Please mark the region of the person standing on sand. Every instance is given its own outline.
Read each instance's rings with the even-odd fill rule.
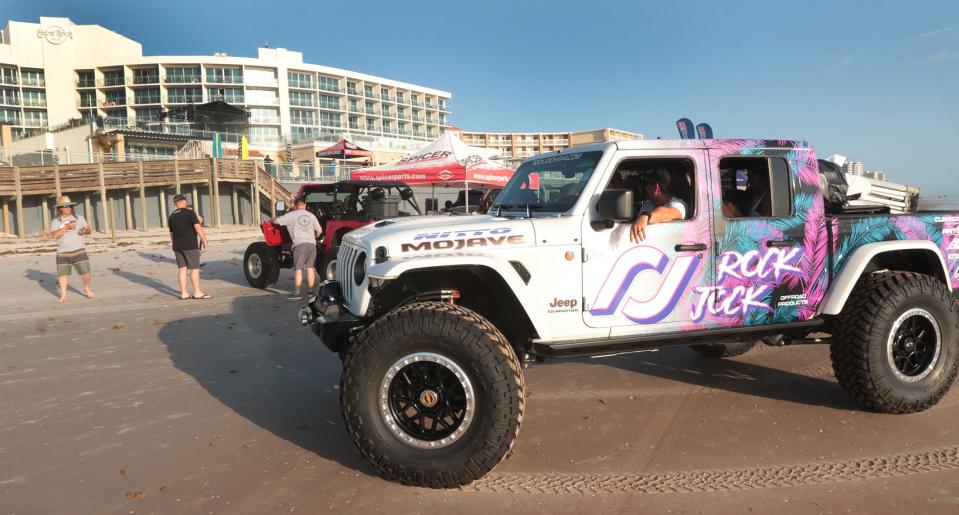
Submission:
[[[60,292],[59,302],[66,302],[67,295],[69,274],[74,270],[81,276],[87,298],[94,298],[91,286],[90,262],[85,250],[84,236],[92,232],[84,217],[74,213],[74,204],[66,195],[60,197],[56,206],[57,215],[50,223],[51,235],[57,242],[57,255],[56,259],[58,280]]]
[[[181,292],[181,300],[194,299],[208,299],[213,298],[200,289],[200,252],[209,246],[201,224],[195,212],[187,207],[188,203],[186,197],[180,193],[173,198],[176,209],[169,215],[168,224],[171,237],[172,249],[175,255],[178,267],[178,279]],[[191,296],[187,289],[187,273],[189,269],[193,292]]]

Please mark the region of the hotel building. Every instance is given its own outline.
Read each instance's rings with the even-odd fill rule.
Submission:
[[[524,133],[500,133],[463,131],[455,128],[449,128],[453,132],[457,132],[460,138],[467,144],[472,146],[499,149],[501,153],[497,155],[508,161],[515,162],[538,154],[591,143],[628,140],[633,139],[643,139],[644,135],[610,128],[584,131],[566,132]]]
[[[302,156],[311,156],[313,147],[322,148],[344,136],[375,151],[406,153],[441,134],[449,124],[449,92],[342,69],[304,63],[302,53],[280,48],[259,48],[257,57],[234,57],[220,53],[210,56],[143,56],[141,44],[98,25],[77,25],[67,18],[41,17],[39,24],[9,21],[0,34],[0,123],[11,124],[14,141],[84,121],[102,118],[106,128],[134,128],[189,133],[188,122],[159,116],[186,106],[219,100],[244,108],[250,113],[248,135],[251,147],[273,153],[293,144]],[[127,149],[132,152],[167,154],[173,150],[162,147]]]

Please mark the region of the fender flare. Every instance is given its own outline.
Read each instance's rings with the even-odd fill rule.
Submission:
[[[918,250],[931,252],[936,257],[946,281],[946,286],[952,291],[948,269],[942,255],[942,250],[934,242],[927,240],[898,240],[872,243],[861,246],[848,257],[830,286],[821,303],[819,313],[827,315],[836,315],[841,312],[853,289],[858,282],[867,265],[877,256],[889,252],[909,250]]]
[[[554,334],[553,327],[539,311],[529,309],[529,306],[536,306],[538,301],[518,273],[509,263],[488,255],[477,254],[445,255],[433,255],[393,260],[371,266],[368,270],[368,279],[390,280],[399,278],[403,273],[416,270],[425,269],[434,270],[438,269],[460,267],[487,268],[497,274],[507,285],[522,307],[528,319],[539,336]]]

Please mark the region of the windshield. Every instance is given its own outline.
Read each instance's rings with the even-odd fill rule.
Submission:
[[[569,210],[576,202],[602,156],[603,151],[592,151],[557,155],[524,162],[515,173],[501,193],[497,197],[492,209],[520,209],[524,211],[527,207],[538,212],[564,212]]]

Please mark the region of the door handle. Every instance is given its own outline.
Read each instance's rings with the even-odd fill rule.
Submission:
[[[677,252],[689,252],[704,251],[707,249],[707,245],[704,243],[699,243],[695,244],[679,244],[675,245],[674,250]]]
[[[767,247],[774,248],[786,248],[791,247],[796,244],[796,241],[790,240],[771,240],[767,242]]]

